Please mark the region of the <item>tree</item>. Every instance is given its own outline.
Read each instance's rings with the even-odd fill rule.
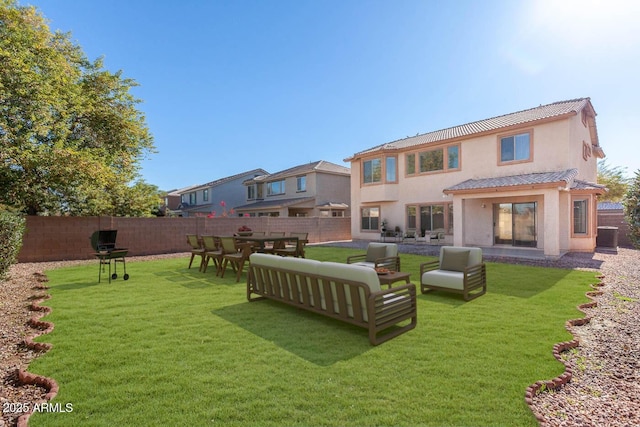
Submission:
[[[624,202],[624,207],[625,217],[629,227],[629,237],[632,243],[636,248],[640,249],[640,170],[635,172],[635,176],[631,181]]]
[[[154,152],[153,139],[146,125],[144,116],[136,107],[140,101],[131,95],[130,89],[137,85],[134,80],[123,78],[121,72],[113,73],[103,69],[102,59],[89,62],[79,46],[72,44],[69,33],[51,32],[44,19],[35,8],[18,6],[15,0],[0,0],[0,203],[17,207],[26,214],[115,215],[130,201],[111,195],[135,192],[131,183],[138,177],[140,161],[148,154]],[[143,185],[136,189],[154,190],[153,186]]]
[[[600,197],[600,201],[619,202],[623,199],[627,190],[629,180],[624,176],[626,168],[618,167],[609,167],[606,162],[606,160],[600,160],[598,163],[598,183],[606,186],[609,191]]]

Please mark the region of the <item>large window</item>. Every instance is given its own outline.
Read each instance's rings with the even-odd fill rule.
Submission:
[[[501,137],[500,142],[500,162],[504,163],[520,161],[526,161],[531,160],[530,132],[509,136]]]
[[[444,169],[443,158],[443,149],[436,149],[438,150],[433,150],[419,153],[419,158],[420,172],[427,172],[443,170]]]
[[[285,182],[283,179],[282,181],[278,181],[272,182],[267,183],[267,195],[270,196],[274,195],[283,194],[285,193]]]
[[[376,207],[361,208],[361,230],[379,231],[380,222],[379,220],[380,214],[380,208]]]
[[[297,184],[297,192],[302,192],[306,191],[306,176],[300,176],[296,178]]]
[[[371,159],[363,162],[363,183],[374,183],[381,182],[382,176],[382,165],[380,159]]]
[[[573,200],[573,234],[587,234],[588,230],[588,200]]]
[[[421,229],[424,231],[445,230],[445,226],[444,205],[431,205],[427,206],[420,206],[420,219]]]

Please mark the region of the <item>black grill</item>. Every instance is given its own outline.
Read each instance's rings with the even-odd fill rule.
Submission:
[[[124,271],[123,279],[128,280],[129,276],[126,272],[126,265],[125,258],[128,252],[128,248],[117,248],[116,246],[117,230],[98,230],[93,233],[90,238],[92,248],[96,251],[94,254],[99,260],[100,264],[99,269],[99,283],[101,280],[101,275],[107,265],[109,269],[109,282],[118,277],[117,272],[117,263],[122,262]],[[111,264],[113,260],[114,266],[114,272],[111,274]]]

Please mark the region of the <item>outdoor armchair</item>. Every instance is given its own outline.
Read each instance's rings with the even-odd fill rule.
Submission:
[[[400,271],[400,258],[398,254],[398,244],[370,242],[368,245],[366,254],[355,255],[347,257],[347,263],[360,265],[375,268],[383,267],[395,271]]]
[[[486,267],[483,261],[481,248],[465,247],[456,247],[442,246],[440,250],[440,255],[438,260],[420,264],[421,292],[424,294],[432,290],[440,290],[462,294],[465,301],[476,298],[486,293]]]

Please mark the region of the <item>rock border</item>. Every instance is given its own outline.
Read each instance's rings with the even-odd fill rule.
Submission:
[[[52,297],[49,293],[44,295],[33,295],[34,299],[29,306],[30,310],[39,313],[31,318],[27,322],[29,326],[38,331],[35,333],[24,338],[24,345],[29,348],[38,352],[45,353],[51,349],[53,345],[49,343],[35,342],[33,339],[42,335],[49,334],[54,328],[54,323],[40,320],[43,317],[49,315],[52,311],[51,307],[39,305]],[[31,373],[24,369],[18,367],[17,372],[17,377],[20,384],[25,385],[35,385],[43,388],[48,391],[44,398],[48,401],[52,400],[57,394],[59,390],[59,386],[54,379]],[[17,427],[28,427],[28,421],[33,412],[33,407],[30,411],[23,414],[17,419]],[[49,286],[39,285],[35,289],[49,290]],[[42,274],[41,282],[49,280]]]
[[[557,391],[570,382],[573,376],[573,371],[569,362],[562,359],[562,353],[572,349],[576,348],[580,345],[579,340],[575,338],[572,328],[588,324],[592,317],[584,310],[598,306],[596,298],[604,293],[597,288],[605,286],[604,279],[605,275],[599,275],[595,278],[601,281],[590,286],[595,290],[584,293],[591,301],[577,306],[577,309],[583,313],[585,317],[568,320],[565,324],[565,328],[574,336],[574,340],[555,344],[552,351],[554,356],[565,368],[565,372],[559,376],[550,380],[541,380],[536,382],[528,387],[525,392],[525,402],[529,407],[540,426],[546,425],[547,420],[544,414],[537,412],[534,408],[534,404],[533,400],[535,396],[547,390]]]

